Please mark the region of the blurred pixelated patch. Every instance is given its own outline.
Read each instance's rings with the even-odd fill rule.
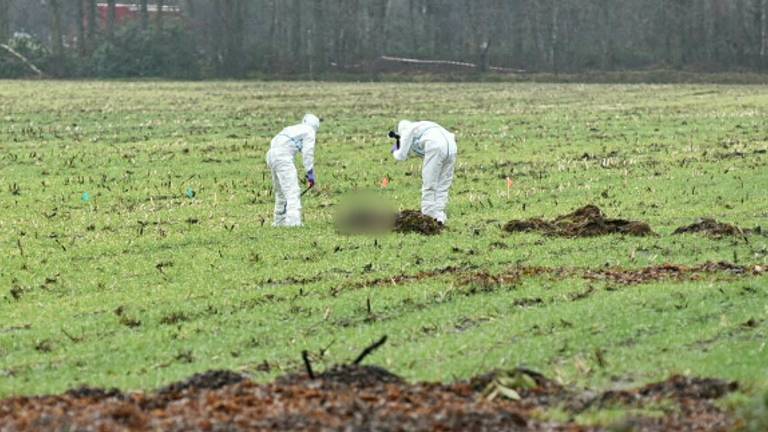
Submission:
[[[339,233],[352,235],[369,234],[378,234],[391,232],[395,224],[396,214],[393,204],[382,194],[376,191],[363,190],[349,193],[344,196],[335,215],[335,227]]]

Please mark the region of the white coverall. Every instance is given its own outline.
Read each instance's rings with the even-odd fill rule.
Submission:
[[[452,184],[454,168],[457,157],[457,145],[454,135],[436,123],[426,121],[412,122],[403,120],[398,125],[398,133],[400,137],[400,148],[392,153],[396,160],[403,161],[412,155],[424,158],[422,173],[422,214],[430,216],[442,223],[446,223],[447,217],[445,211],[449,198],[449,191]]]
[[[319,128],[319,120],[315,116],[308,114],[301,123],[284,129],[271,141],[270,149],[267,154],[266,161],[272,172],[272,177],[275,195],[274,226],[278,227],[283,226],[293,227],[302,225],[299,180],[294,160],[297,153],[301,151],[303,164],[306,172],[313,173],[316,138],[316,134]]]

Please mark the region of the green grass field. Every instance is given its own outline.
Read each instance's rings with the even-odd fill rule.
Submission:
[[[524,364],[564,383],[605,388],[622,383],[644,383],[678,373],[734,379],[749,387],[768,383],[768,275],[708,274],[693,280],[665,280],[633,285],[586,279],[578,272],[618,267],[634,269],[663,264],[697,265],[715,260],[756,267],[768,265],[768,236],[759,233],[743,238],[672,235],[674,229],[707,216],[748,228],[768,225],[768,92],[764,86],[675,85],[415,84],[30,82],[6,81],[0,89],[0,396],[60,392],[80,384],[148,390],[211,368],[237,369],[264,381],[301,367],[300,351],[309,349],[318,368],[352,359],[364,347],[386,333],[390,342],[367,360],[412,380],[452,380]],[[347,192],[371,188],[403,209],[420,206],[420,160],[395,165],[385,133],[401,118],[435,120],[458,134],[459,156],[447,231],[434,239],[416,235],[342,236],[334,231],[333,211]],[[305,228],[279,231],[270,227],[273,201],[265,154],[272,136],[307,111],[325,117],[317,152],[318,190],[304,197]],[[609,216],[647,221],[659,236],[570,239],[502,232],[501,227],[509,219],[558,216],[588,203],[600,206]],[[516,268],[541,266],[553,272],[479,283],[477,274],[501,275]],[[384,175],[392,179],[388,189],[377,188]]]

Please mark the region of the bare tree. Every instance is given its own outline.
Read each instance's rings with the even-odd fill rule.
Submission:
[[[763,59],[763,63],[765,64],[765,59],[768,55],[768,0],[762,0],[761,5],[761,40],[760,55]]]
[[[87,14],[87,40],[88,50],[92,49],[95,45],[95,41],[97,32],[97,7],[96,0],[87,0],[86,16]]]
[[[164,26],[172,17],[168,14],[149,12],[151,5],[181,5],[191,43],[214,66],[210,73],[220,76],[242,76],[251,69],[269,73],[326,73],[332,65],[355,70],[384,54],[427,60],[454,60],[477,65],[481,70],[493,70],[492,66],[551,72],[576,72],[597,69],[668,67],[708,70],[768,69],[768,0],[153,0],[134,0],[140,7],[136,22],[144,29]],[[0,0],[0,41],[8,37],[14,29],[23,29],[41,40],[54,42],[61,39],[52,33],[63,33],[65,42],[72,29],[77,32],[77,52],[85,57],[98,45],[100,33],[113,38],[117,30],[117,0]],[[108,3],[104,19],[99,17],[96,1]],[[51,44],[51,51],[66,55],[67,46]],[[61,15],[56,24],[54,10]]]
[[[278,70],[278,33],[280,25],[279,19],[280,15],[279,0],[270,0],[271,10],[271,18],[269,24],[269,44],[267,56],[267,60],[270,70],[274,71]]]
[[[13,0],[0,0],[0,43],[4,43],[8,37],[10,33],[11,21],[11,5]]]
[[[316,0],[313,2],[312,17],[312,28],[311,39],[313,39],[312,48],[310,55],[310,73],[314,73],[316,70],[321,72],[325,70],[328,52],[328,42],[327,31],[328,27],[326,17],[327,15],[326,10],[327,2],[322,0]]]
[[[195,3],[193,0],[187,0],[185,1],[186,9],[186,13],[189,18],[193,20],[197,18]]]
[[[609,70],[614,68],[615,54],[615,42],[613,37],[605,37],[605,35],[612,35],[615,31],[615,27],[616,19],[614,15],[614,2],[611,0],[598,0],[597,8],[599,9],[601,24],[601,31],[604,36],[600,38],[601,52],[601,66],[605,69]]]
[[[156,21],[156,25],[158,29],[162,29],[164,24],[165,2],[164,0],[158,0],[157,3]]]
[[[560,33],[560,0],[551,0],[551,16],[550,39],[550,52],[549,59],[551,71],[557,74],[559,71],[559,55]]]
[[[232,77],[240,77],[244,72],[245,61],[244,60],[244,26],[246,18],[247,10],[246,0],[220,0],[216,2],[220,9],[220,23],[223,35],[223,39],[217,44],[220,60],[220,75]]]
[[[107,12],[107,33],[110,38],[114,37],[116,22],[116,0],[107,0],[108,11]]]
[[[78,52],[81,57],[86,56],[87,52],[87,45],[85,23],[85,9],[84,0],[74,0],[76,4],[76,14],[77,40]]]
[[[144,31],[148,30],[149,26],[149,17],[148,4],[148,0],[141,0],[140,6],[141,26]]]
[[[387,13],[390,1],[388,0],[375,0],[370,4],[371,10],[372,24],[372,36],[373,54],[377,57],[385,54],[386,43],[387,39],[386,28],[386,23]]]
[[[53,57],[53,73],[57,75],[62,73],[64,54],[64,50],[62,26],[62,5],[59,0],[49,0],[48,3],[50,12],[51,28],[51,41]]]
[[[302,23],[302,6],[305,0],[292,0],[290,4],[290,15],[291,19],[290,26],[291,32],[290,36],[291,44],[291,51],[293,54],[293,72],[298,72],[301,66],[304,51],[303,49],[303,37],[304,35]]]

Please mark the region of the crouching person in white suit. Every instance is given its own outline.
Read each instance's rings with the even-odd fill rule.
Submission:
[[[397,132],[390,132],[389,136],[397,140],[391,151],[395,159],[399,161],[407,160],[410,155],[424,158],[422,173],[422,197],[421,210],[422,214],[430,216],[444,224],[447,220],[445,210],[449,200],[449,191],[452,185],[454,169],[457,157],[457,147],[455,136],[441,126],[433,122],[425,121],[413,122],[405,120],[399,122]]]
[[[274,226],[281,227],[281,226],[294,227],[302,225],[301,214],[301,195],[297,170],[294,160],[297,153],[301,153],[309,189],[315,186],[316,178],[314,168],[314,157],[316,141],[316,135],[320,127],[320,119],[312,114],[306,114],[301,123],[284,129],[271,141],[270,149],[267,154],[267,163],[271,170],[275,195]]]

